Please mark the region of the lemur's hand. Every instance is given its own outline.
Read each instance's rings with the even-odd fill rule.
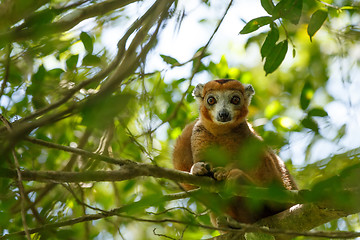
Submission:
[[[213,175],[215,180],[219,181],[226,180],[228,178],[229,172],[229,171],[222,167],[215,167],[217,168],[213,168]]]
[[[191,167],[190,173],[194,175],[201,176],[210,175],[211,171],[211,167],[210,164],[203,162],[198,162],[194,164],[193,163],[192,169]]]

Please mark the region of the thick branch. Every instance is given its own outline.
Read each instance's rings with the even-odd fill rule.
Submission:
[[[354,238],[360,236],[360,233],[356,232],[306,232],[320,225],[333,220],[353,214],[357,213],[360,209],[355,209],[351,212],[326,208],[321,208],[313,204],[300,204],[292,207],[291,208],[273,216],[261,220],[256,224],[259,226],[265,226],[270,228],[269,233],[275,236],[277,240],[289,240],[296,236],[310,236],[315,237],[338,238]],[[210,239],[212,240],[231,240],[244,239],[244,233],[229,233],[216,237]],[[275,228],[275,231],[270,230]]]
[[[97,181],[95,182],[104,181],[122,181],[144,176],[149,176],[159,178],[166,178],[177,182],[190,183],[200,186],[216,186],[217,184],[213,179],[205,177],[200,177],[192,175],[188,173],[170,169],[163,168],[148,164],[133,164],[129,165],[126,165],[115,171],[102,171],[80,172],[71,172],[49,171],[33,171],[25,170],[21,171],[23,181],[58,182],[58,183],[67,182],[82,182]],[[16,171],[10,169],[0,168],[0,176],[4,178],[16,178]]]

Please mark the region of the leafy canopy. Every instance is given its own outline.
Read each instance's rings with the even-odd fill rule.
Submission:
[[[203,187],[211,179],[200,180],[170,170],[172,145],[185,125],[197,118],[197,107],[191,94],[196,83],[219,78],[230,78],[254,85],[256,94],[250,107],[249,119],[267,144],[279,151],[302,190],[307,188],[301,199],[306,202],[322,202],[355,213],[359,197],[357,183],[358,179],[359,149],[354,130],[358,133],[359,99],[353,92],[358,83],[359,56],[353,53],[359,50],[359,5],[358,1],[262,0],[257,4],[264,14],[256,15],[245,24],[226,26],[226,17],[234,12],[239,6],[232,2],[196,1],[197,7],[207,13],[196,23],[210,34],[204,43],[196,36],[188,36],[197,46],[191,57],[184,61],[161,49],[166,34],[191,27],[186,21],[200,12],[190,9],[181,1],[100,0],[96,1],[40,0],[2,0],[0,4],[0,142],[0,239],[24,237],[35,239],[111,239],[143,239],[167,236],[173,239],[192,239],[209,238],[220,233],[210,225],[208,207],[215,211],[223,203],[216,200],[207,206],[201,205],[201,198],[212,199],[214,194],[202,189],[194,194],[180,193],[179,180],[197,181]],[[317,230],[355,230],[360,227],[357,214],[319,226]],[[221,47],[214,45],[219,27],[236,28],[237,39],[246,39],[246,43],[234,50],[233,44],[223,36]],[[275,187],[267,190],[249,190],[255,205],[264,199],[293,199]],[[249,144],[246,158],[255,158],[258,148]],[[211,157],[218,158],[224,155],[215,149]],[[184,45],[171,47],[187,51],[191,48]],[[231,60],[234,53],[244,64]],[[218,54],[217,50],[229,46],[223,53]],[[248,6],[244,3],[238,3],[243,10]]]

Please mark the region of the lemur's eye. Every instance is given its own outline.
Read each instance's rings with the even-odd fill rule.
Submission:
[[[216,99],[214,97],[210,96],[207,100],[207,103],[210,105],[214,105],[216,103]]]
[[[238,105],[240,102],[240,98],[238,96],[234,96],[234,98],[233,96],[230,102],[235,105]]]

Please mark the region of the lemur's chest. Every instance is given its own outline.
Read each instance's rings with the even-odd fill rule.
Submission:
[[[234,154],[238,152],[242,146],[243,146],[247,139],[241,135],[231,134],[232,135],[228,135],[214,136],[210,137],[209,142],[209,146],[219,147],[221,149],[226,151],[230,154]]]
[[[220,156],[228,162],[237,161],[239,160],[239,155],[247,141],[252,137],[244,134],[242,132],[234,131],[228,134],[218,135],[214,135],[208,131],[203,128],[198,129],[194,129],[192,139],[191,138],[192,146],[192,150],[194,157],[195,162],[204,160],[202,158],[208,158],[213,156],[218,158]]]

